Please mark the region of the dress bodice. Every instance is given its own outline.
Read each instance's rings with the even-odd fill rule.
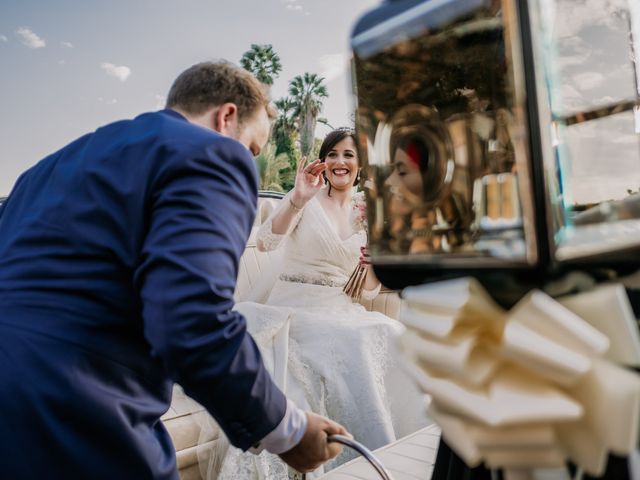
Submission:
[[[343,287],[357,264],[360,253],[360,247],[366,244],[366,235],[364,231],[354,232],[346,239],[340,238],[335,227],[326,214],[323,207],[318,199],[313,197],[295,220],[288,235],[277,235],[272,232],[271,219],[267,220],[259,230],[257,236],[267,251],[281,246],[285,249],[284,262],[281,273],[281,278],[293,281]]]

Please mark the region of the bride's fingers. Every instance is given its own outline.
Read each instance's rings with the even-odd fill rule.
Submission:
[[[306,156],[302,156],[298,162],[297,167],[297,171],[298,173],[302,173],[305,169],[307,158]]]
[[[322,172],[326,170],[326,165],[323,163],[320,164],[315,166],[308,172],[312,175],[316,176],[320,174]]]
[[[308,173],[320,163],[320,161],[321,160],[317,159],[308,164],[304,169],[305,173]]]
[[[303,169],[302,174],[307,175],[313,176],[317,176],[320,171],[323,171],[321,170],[317,170],[318,166],[318,160],[316,160],[308,165]]]
[[[311,177],[310,178],[310,184],[314,186],[319,188],[320,187],[324,184],[324,178],[320,175],[315,175]]]

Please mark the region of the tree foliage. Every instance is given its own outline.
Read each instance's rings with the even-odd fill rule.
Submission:
[[[300,149],[303,156],[308,156],[313,148],[314,135],[318,116],[322,108],[323,103],[323,99],[328,97],[326,86],[324,84],[324,78],[314,73],[305,72],[303,75],[299,75],[293,78],[289,85],[289,93],[296,105],[297,128],[299,135]]]
[[[314,138],[316,123],[321,122],[328,124],[326,120],[318,117],[322,109],[323,101],[328,95],[323,76],[307,72],[293,78],[289,83],[289,95],[274,102],[279,113],[272,127],[270,142],[256,159],[261,181],[261,189],[288,191],[293,187],[297,163],[301,157],[315,158],[321,142]],[[240,61],[241,66],[252,73],[263,83],[271,86],[283,68],[279,56],[270,44],[252,44],[250,49],[244,53]]]
[[[272,133],[272,137],[276,145],[276,155],[282,153],[287,153],[291,158],[294,150],[294,143],[297,125],[297,111],[296,104],[291,97],[284,97],[274,102],[278,111],[278,115],[274,123]]]
[[[272,85],[275,78],[277,78],[282,69],[282,66],[279,55],[274,51],[272,45],[268,44],[261,45],[259,44],[252,44],[250,50],[244,53],[240,61],[240,65],[245,69],[251,72],[263,83],[267,85]]]
[[[286,154],[289,159],[289,167],[282,172],[284,178],[283,189],[288,192],[293,186],[293,180],[297,163],[296,145],[297,135],[297,112],[296,105],[291,97],[284,97],[274,102],[278,112],[278,116],[275,121],[272,129],[271,138],[276,147],[275,155]],[[290,183],[287,179],[291,179]]]
[[[282,154],[276,155],[276,145],[270,141],[256,158],[256,164],[258,169],[260,180],[260,190],[268,190],[281,192],[286,191],[284,185],[292,183],[291,172],[288,172],[290,165],[290,161],[287,154]]]

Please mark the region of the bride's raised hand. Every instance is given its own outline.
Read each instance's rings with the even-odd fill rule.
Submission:
[[[317,159],[307,165],[306,162],[306,157],[302,157],[298,163],[294,187],[292,194],[292,199],[296,204],[300,208],[318,193],[324,184],[322,173],[326,168],[326,164]]]

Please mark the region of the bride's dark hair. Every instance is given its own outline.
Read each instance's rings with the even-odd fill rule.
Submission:
[[[357,143],[354,129],[347,127],[342,127],[337,129],[336,129],[327,134],[322,143],[319,152],[319,158],[323,164],[327,156],[336,145],[347,137],[351,137],[357,146]],[[328,194],[330,197],[331,191],[331,185],[323,171],[324,182],[329,185],[329,190]],[[359,172],[353,183],[354,186],[358,185],[360,178]]]

